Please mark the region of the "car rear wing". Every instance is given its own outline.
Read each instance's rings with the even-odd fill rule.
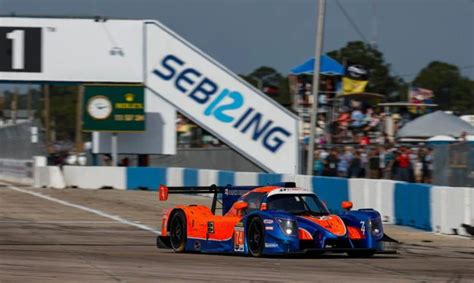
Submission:
[[[169,187],[164,185],[160,185],[158,192],[158,197],[160,201],[164,201],[168,200],[168,194],[213,194],[213,197],[211,210],[214,214],[217,207],[218,201],[222,205],[223,215],[230,209],[234,202],[238,200],[239,197],[243,195],[249,191],[262,186],[234,186],[230,185],[222,186],[213,185],[207,186],[179,186]],[[270,184],[267,186],[278,186],[280,187],[293,188],[297,185],[293,182],[283,182],[281,183]]]

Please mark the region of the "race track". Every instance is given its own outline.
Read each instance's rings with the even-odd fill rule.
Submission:
[[[442,282],[474,282],[474,240],[453,236],[436,235],[404,227],[386,226],[386,233],[401,242],[398,255],[381,255],[368,259],[354,259],[341,255],[294,258],[255,258],[240,256],[193,254],[176,254],[168,250],[158,250],[155,246],[156,234],[153,230],[160,225],[162,209],[180,203],[209,203],[209,198],[199,197],[171,196],[167,203],[158,203],[156,193],[143,191],[97,190],[68,189],[64,190],[37,189],[0,184],[0,282],[178,282],[182,281],[223,282],[235,281],[270,282],[320,281],[381,282],[435,281]]]

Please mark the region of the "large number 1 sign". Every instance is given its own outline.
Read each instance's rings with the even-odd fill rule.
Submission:
[[[42,56],[42,39],[41,28],[19,27],[0,27],[0,71],[9,72],[42,72],[42,64],[41,60]]]

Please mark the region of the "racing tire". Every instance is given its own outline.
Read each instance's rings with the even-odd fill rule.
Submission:
[[[170,223],[170,244],[172,249],[176,252],[180,253],[185,251],[185,247],[187,239],[186,222],[186,218],[183,212],[180,210],[173,214],[173,215],[169,223]]]
[[[260,257],[263,255],[263,251],[265,244],[265,233],[264,224],[262,220],[258,217],[252,218],[248,227],[247,236],[247,242],[248,248],[250,255],[256,257]]]
[[[375,253],[375,251],[356,251],[352,252],[347,252],[348,255],[353,258],[367,258],[372,257]]]

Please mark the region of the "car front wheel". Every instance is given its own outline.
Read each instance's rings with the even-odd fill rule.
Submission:
[[[263,255],[264,243],[265,233],[263,221],[258,217],[254,217],[250,222],[249,227],[248,225],[247,239],[248,249],[250,254],[255,257],[259,257]]]

